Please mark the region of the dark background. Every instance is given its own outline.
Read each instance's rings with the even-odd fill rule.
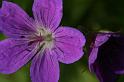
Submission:
[[[63,0],[64,3],[63,4],[64,9],[63,10],[63,17],[62,21],[60,25],[65,26],[70,26],[78,29],[82,32],[84,33],[84,34],[87,38],[87,43],[84,49],[85,53],[85,56],[77,62],[73,64],[68,65],[62,64],[60,64],[61,75],[60,76],[60,81],[58,82],[98,82],[98,81],[94,74],[89,72],[88,67],[88,53],[89,45],[91,42],[91,37],[97,32],[103,30],[107,30],[117,32],[124,32],[124,0]],[[30,63],[28,64],[20,69],[20,70],[13,74],[7,75],[0,74],[0,82],[31,82],[30,77],[29,69],[30,67]],[[32,8],[33,0],[8,0],[18,4],[19,5],[31,16],[32,16]],[[124,82],[124,76],[120,76],[120,77],[118,80],[118,82]],[[0,36],[0,40],[4,39],[4,37],[1,33]],[[3,1],[1,0],[0,0],[1,2]]]

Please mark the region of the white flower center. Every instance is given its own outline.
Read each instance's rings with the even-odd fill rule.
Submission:
[[[37,34],[36,35],[40,38],[42,38],[42,41],[38,42],[40,43],[39,46],[42,46],[43,51],[45,49],[52,49],[54,45],[54,37],[53,33],[49,30],[45,28],[40,28],[37,30]]]

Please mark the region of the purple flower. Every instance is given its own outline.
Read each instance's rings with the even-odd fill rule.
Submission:
[[[118,77],[120,74],[124,74],[124,35],[117,33],[107,32],[103,32],[98,34],[97,35],[94,42],[91,47],[91,50],[89,58],[89,67],[92,72],[96,73],[97,77],[99,78],[100,82],[116,82]]]
[[[73,28],[69,27],[58,27],[62,17],[62,0],[34,0],[33,9],[34,19],[30,17],[17,5],[13,3],[5,1],[3,1],[2,7],[0,10],[0,29],[8,38],[0,42],[0,72],[5,74],[9,74],[15,72],[24,65],[30,60],[32,60],[32,62],[30,72],[31,78],[33,82],[58,82],[59,78],[59,62],[61,62],[67,64],[73,63],[81,58],[84,52],[82,50],[83,45],[84,46],[85,42],[85,38],[83,34],[79,31]]]

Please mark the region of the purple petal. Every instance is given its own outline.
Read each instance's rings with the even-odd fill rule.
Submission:
[[[96,63],[92,64],[93,68],[92,70],[95,74],[96,72],[96,75],[100,81],[101,82],[116,82],[118,78],[118,75],[115,74],[114,71],[113,71],[106,66],[105,64],[101,64],[101,62],[98,63],[97,61]]]
[[[85,44],[86,39],[85,38],[83,34],[79,31],[73,28],[67,27],[60,27],[55,33],[55,40],[56,38],[55,43],[54,53],[56,53],[58,55],[59,59],[60,62],[65,63],[67,64],[72,63],[78,60],[82,57],[84,53],[82,49]]]
[[[102,60],[103,57],[102,56],[101,58],[99,53],[98,55],[99,47],[105,44],[109,39],[111,35],[106,33],[99,33],[101,34],[97,34],[96,38],[94,43],[92,43],[91,50],[89,58],[89,69],[96,74],[100,81],[101,82],[115,82],[117,78],[117,75],[113,72],[115,71],[113,71],[107,67],[106,62],[105,64]]]
[[[102,45],[108,40],[111,35],[112,34],[106,33],[99,33],[101,34],[97,34],[96,41],[95,39],[94,47],[98,47]]]
[[[58,26],[61,20],[62,16],[62,0],[34,0],[33,10],[34,16],[37,22],[43,25],[43,27],[46,27],[51,29],[52,30],[56,29]]]
[[[91,68],[91,64],[93,64],[94,63],[96,59],[98,54],[97,55],[99,46],[101,46],[103,44],[109,39],[110,35],[111,34],[106,34],[104,33],[102,34],[103,33],[97,35],[94,43],[92,43],[91,48],[92,48],[90,53],[89,60],[89,67],[91,71],[92,66]]]
[[[58,82],[59,78],[59,66],[58,61],[55,55],[50,55],[49,51],[46,51],[41,54],[37,54],[33,60],[32,63],[30,73],[31,71],[31,76],[32,82]]]
[[[25,64],[31,59],[34,54],[33,46],[28,46],[27,42],[22,41],[13,39],[7,39],[0,42],[0,72],[5,74],[9,74],[15,72],[21,67]]]
[[[24,12],[26,11],[24,11],[17,5],[13,3],[5,1],[3,1],[2,6],[2,8],[0,10],[0,23],[1,27],[0,25],[0,30],[4,32],[4,34],[5,34],[10,37],[14,37],[26,35],[30,33],[31,34],[35,30],[32,23],[33,23],[33,19],[32,21],[31,18]]]
[[[124,43],[123,45],[124,40],[124,36],[119,34],[113,33],[108,34],[108,33],[101,33],[97,35],[96,40],[95,38],[95,43],[93,44],[89,58],[89,67],[91,70],[91,71],[95,72],[97,76],[100,80],[100,82],[116,82],[117,78],[118,78],[118,74],[124,74],[124,57],[123,52],[124,54]],[[100,35],[102,35],[100,39],[98,36]],[[108,35],[110,36],[107,36]],[[99,44],[101,45],[98,45]]]
[[[124,35],[116,34],[117,35],[112,35],[106,43],[100,47],[98,55],[99,53],[104,61],[105,59],[104,63],[108,65],[108,67],[116,73],[119,74],[124,74],[123,70],[124,72],[124,42],[123,44],[124,40]]]

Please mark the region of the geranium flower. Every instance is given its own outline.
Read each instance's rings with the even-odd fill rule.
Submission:
[[[91,71],[95,73],[98,78],[99,78],[100,82],[117,82],[117,79],[120,74],[124,74],[124,38],[123,34],[111,32],[102,32],[97,34],[94,42],[91,47],[91,50],[89,58],[89,67]]]
[[[8,38],[0,42],[0,72],[5,74],[9,74],[15,72],[24,65],[30,60],[32,60],[30,71],[31,78],[33,82],[58,82],[59,78],[59,62],[61,62],[67,64],[73,63],[81,58],[83,54],[82,47],[84,46],[85,42],[85,38],[83,34],[79,31],[73,28],[64,26],[63,28],[62,26],[58,27],[62,17],[62,0],[34,0],[33,9],[33,11],[34,19],[28,16],[25,11],[24,11],[17,5],[11,2],[5,1],[3,1],[2,6],[0,10],[0,29]]]

